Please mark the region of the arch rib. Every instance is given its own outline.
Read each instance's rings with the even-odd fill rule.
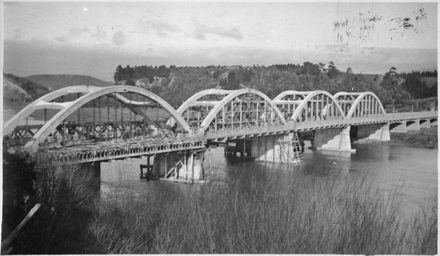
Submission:
[[[304,109],[306,108],[306,104],[314,97],[320,94],[321,94],[325,95],[329,97],[336,107],[339,113],[340,113],[343,119],[345,116],[343,111],[338,103],[332,95],[326,91],[320,90],[316,90],[318,91],[307,92],[309,93],[302,101],[295,110],[291,118],[292,120],[296,120]]]
[[[376,99],[382,112],[382,114],[385,114],[385,110],[379,98],[374,93],[370,92],[362,92],[364,93],[359,93],[357,98],[356,99],[353,103],[349,111],[346,116],[346,118],[351,118],[362,99],[367,96],[371,96]]]
[[[47,108],[52,108],[44,105],[51,104],[55,104],[50,102],[51,101],[62,96],[73,93],[88,93],[93,92],[99,89],[100,87],[85,85],[78,85],[76,86],[72,86],[63,88],[49,93],[42,96],[31,103],[24,108],[8,121],[5,125],[3,129],[3,134],[8,134],[12,132],[18,124],[34,112],[35,110]],[[63,105],[58,103],[56,107],[55,106],[51,109],[61,109],[67,106],[61,106]]]
[[[71,105],[67,107],[65,107],[53,116],[34,136],[25,146],[25,148],[34,152],[37,150],[39,143],[44,141],[51,132],[64,120],[75,111],[84,105],[93,100],[102,96],[113,93],[132,92],[145,96],[161,105],[165,110],[171,114],[171,115],[177,122],[186,132],[190,132],[189,126],[183,118],[177,113],[175,109],[170,106],[167,102],[155,94],[147,90],[138,87],[130,86],[111,86],[107,87],[97,87],[87,93],[74,101],[73,101]]]
[[[193,104],[199,99],[205,96],[210,95],[227,95],[235,91],[230,90],[216,89],[215,89],[209,89],[198,92],[186,100],[177,110],[178,113],[182,115],[185,110]]]
[[[235,98],[239,96],[247,93],[251,93],[259,96],[265,100],[274,110],[276,114],[280,119],[282,123],[283,124],[287,123],[286,122],[278,107],[276,107],[269,97],[263,93],[254,89],[241,89],[239,90],[229,91],[230,93],[217,104],[209,113],[202,122],[200,126],[203,131],[207,131],[206,130],[215,117],[221,110],[228,103]]]

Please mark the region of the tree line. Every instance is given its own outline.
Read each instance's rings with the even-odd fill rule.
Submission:
[[[152,66],[145,65],[132,67],[128,66],[124,68],[120,64],[116,69],[114,75],[115,82],[119,84],[123,83],[135,86],[137,80],[141,79],[146,82],[139,85],[149,89],[177,107],[193,94],[201,90],[212,88],[237,89],[245,87],[258,89],[272,98],[286,90],[324,90],[333,94],[340,91],[356,92],[367,91],[372,91],[379,97],[384,104],[399,104],[410,99],[417,99],[437,96],[437,71],[414,71],[410,73],[398,73],[397,68],[393,67],[381,74],[356,74],[350,67],[345,71],[340,71],[333,62],[315,64],[307,61],[302,64],[279,64],[267,66],[262,65],[242,66],[210,66],[200,67]]]

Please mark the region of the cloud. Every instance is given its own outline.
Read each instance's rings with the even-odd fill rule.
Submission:
[[[113,43],[117,46],[119,46],[125,43],[125,36],[122,31],[118,30],[120,31],[117,31],[113,36],[113,40],[112,38]]]
[[[180,32],[181,30],[179,27],[173,24],[166,22],[158,20],[153,20],[147,21],[143,19],[139,19],[138,22],[139,25],[145,33],[149,33],[153,32],[162,37],[166,37],[171,33]]]
[[[194,31],[194,37],[197,39],[201,40],[205,40],[208,34],[216,35],[222,37],[230,38],[234,39],[239,40],[243,39],[243,36],[238,26],[236,26],[232,28],[227,28],[211,26],[194,21],[195,30]]]
[[[30,40],[24,41],[4,40],[4,72],[25,76],[35,74],[46,74],[50,73],[67,74],[82,74],[94,76],[111,82],[116,65],[175,65],[179,66],[204,65],[233,65],[237,64],[246,65],[266,65],[288,63],[301,63],[305,61],[316,63],[334,61],[339,70],[345,70],[350,66],[355,72],[383,74],[392,66],[398,68],[399,72],[411,72],[411,70],[431,70],[437,68],[437,49],[374,48],[367,49],[363,55],[354,54],[365,50],[361,48],[342,54],[333,55],[329,51],[313,49],[305,50],[242,47],[217,47],[186,49],[182,48],[151,50],[146,50],[138,53],[128,52],[120,47],[97,47],[89,48],[77,47],[66,44],[52,44],[47,41]]]

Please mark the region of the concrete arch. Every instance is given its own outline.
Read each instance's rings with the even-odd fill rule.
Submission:
[[[209,89],[198,92],[186,100],[177,110],[177,111],[181,116],[185,110],[192,104],[194,103],[199,99],[205,96],[210,95],[225,95],[229,94],[233,92],[232,90],[214,89]]]
[[[156,102],[167,111],[186,132],[190,132],[189,126],[183,118],[178,114],[174,108],[170,106],[167,102],[155,94],[145,89],[132,86],[111,86],[107,87],[93,87],[93,89],[86,92],[86,94],[71,102],[69,102],[57,113],[49,120],[44,125],[25,146],[25,148],[34,152],[38,149],[38,144],[46,139],[53,130],[75,111],[89,102],[104,95],[127,92],[133,92],[144,96]],[[123,101],[121,97],[116,97],[118,100]],[[139,101],[134,103],[139,104]],[[80,90],[78,88],[74,91]]]
[[[36,110],[47,108],[48,109],[61,109],[65,107],[69,107],[69,103],[61,103],[49,102],[62,96],[73,93],[90,93],[95,91],[99,89],[99,87],[94,86],[80,85],[63,88],[49,93],[42,96],[31,103],[24,108],[9,120],[4,126],[3,130],[3,134],[8,134],[13,131],[18,124],[22,121],[28,117]]]
[[[208,95],[225,95],[229,94],[234,91],[230,90],[216,89],[205,89],[207,90],[200,91],[193,95],[180,105],[178,109],[177,108],[177,113],[181,116],[183,116],[184,112],[193,104],[195,103],[201,98]],[[173,126],[175,123],[175,119],[171,118],[167,121],[167,125]]]
[[[244,94],[254,94],[264,99],[275,112],[277,116],[281,120],[282,124],[285,124],[286,122],[282,114],[269,97],[263,93],[254,89],[241,89],[239,90],[235,90],[230,93],[217,104],[215,106],[209,113],[202,122],[200,126],[203,131],[207,131],[206,130],[215,117],[221,110],[224,107],[232,100],[237,97]]]
[[[309,101],[313,98],[319,95],[322,95],[327,96],[336,107],[337,110],[341,115],[343,117],[345,116],[344,113],[338,103],[333,96],[329,92],[321,90],[318,90],[314,91],[287,91],[280,94],[273,100],[275,101],[279,101],[286,96],[291,95],[301,95],[305,98],[301,100],[298,106],[294,111],[290,119],[293,120],[297,120],[297,119],[302,112],[306,107]]]
[[[382,115],[386,113],[384,108],[379,98],[372,92],[361,92],[363,93],[359,93],[358,96],[354,102],[353,102],[351,107],[346,116],[346,118],[352,118],[352,117],[356,110],[360,105],[360,103],[365,97],[372,96],[378,104],[379,108],[379,113],[380,111]]]

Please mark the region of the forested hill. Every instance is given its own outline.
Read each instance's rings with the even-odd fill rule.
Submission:
[[[22,77],[16,76],[12,74],[3,74],[4,78],[3,82],[4,84],[4,90],[7,86],[8,93],[4,92],[4,98],[14,99],[18,95],[14,95],[13,91],[20,92],[19,95],[26,95],[26,97],[23,97],[21,100],[15,99],[15,101],[25,101],[34,100],[49,92],[47,88],[37,83]],[[13,90],[14,87],[17,87],[23,90]]]
[[[65,87],[75,85],[86,85],[105,86],[109,86],[113,83],[103,81],[93,77],[84,75],[78,75],[60,74],[62,75],[54,74],[44,74],[40,75],[32,75],[25,78],[34,82],[42,85],[51,91],[53,91]]]
[[[261,91],[272,98],[281,92],[287,90],[326,90],[333,94],[340,91],[372,91],[378,95],[384,104],[398,104],[409,99],[423,98],[437,96],[437,71],[403,73],[399,74],[394,66],[382,74],[356,74],[350,67],[343,73],[331,61],[328,65],[306,62],[302,65],[291,64],[266,66],[219,66],[191,67],[161,66],[157,67],[149,66],[117,67],[114,76],[115,82],[119,84],[124,83],[147,88],[177,107],[196,92],[210,88],[236,89],[244,87],[250,87]]]

